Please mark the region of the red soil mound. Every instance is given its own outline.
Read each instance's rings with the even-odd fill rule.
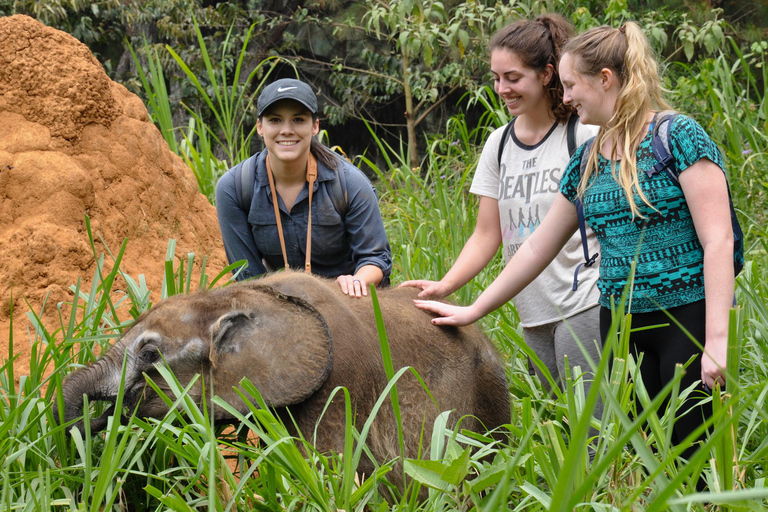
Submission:
[[[85,215],[89,216],[95,237],[102,236],[109,249],[116,253],[126,237],[129,243],[120,269],[135,278],[144,273],[153,301],[159,300],[165,254],[169,238],[177,240],[177,254],[195,253],[198,264],[208,255],[208,275],[216,275],[226,264],[214,208],[198,190],[194,176],[181,159],[172,153],[151,121],[141,100],[122,86],[110,80],[86,46],[69,35],[46,26],[26,16],[0,17],[0,292],[0,362],[8,356],[10,299],[14,299],[14,346],[18,355],[16,374],[27,372],[31,344],[26,317],[27,301],[37,312],[48,295],[44,325],[53,332],[59,321],[52,316],[56,303],[74,300],[70,288],[81,277],[88,288],[96,268],[85,227]],[[107,252],[97,241],[97,252]]]

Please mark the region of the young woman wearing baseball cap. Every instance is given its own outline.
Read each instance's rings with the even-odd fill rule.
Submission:
[[[287,267],[305,270],[322,276],[336,278],[342,291],[352,297],[366,296],[368,284],[388,284],[391,267],[391,253],[374,189],[366,176],[358,169],[319,142],[315,137],[319,131],[317,98],[309,84],[293,79],[280,79],[268,85],[259,96],[257,131],[264,141],[265,149],[229,170],[219,181],[216,188],[216,207],[226,253],[230,263],[246,259],[249,265],[236,276],[238,280],[260,275],[270,270]],[[250,167],[252,180],[243,179]],[[251,198],[241,205],[243,196]]]

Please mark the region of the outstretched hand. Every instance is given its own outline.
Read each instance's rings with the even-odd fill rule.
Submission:
[[[430,321],[435,325],[462,326],[471,324],[482,316],[477,314],[472,306],[464,307],[453,305],[435,301],[414,300],[414,303],[418,308],[435,313],[439,316]]]
[[[368,295],[367,284],[363,278],[352,275],[342,275],[337,278],[337,281],[343,293],[353,298],[360,298]]]
[[[400,284],[399,287],[414,287],[422,290],[418,295],[418,299],[440,299],[446,297],[451,291],[446,290],[441,281],[421,280],[409,280]]]

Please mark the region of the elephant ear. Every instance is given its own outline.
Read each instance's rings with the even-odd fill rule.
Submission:
[[[333,281],[302,272],[290,271],[284,271],[271,274],[252,283],[260,288],[271,289],[275,293],[292,297],[296,297],[316,306],[321,303],[331,301],[335,301],[334,294],[331,290],[337,291],[340,290],[339,286]]]
[[[324,319],[311,305],[300,299],[289,297],[269,291],[261,291],[248,299],[247,305],[242,303],[243,296],[238,302],[239,309],[224,314],[212,325],[212,343],[210,356],[217,393],[230,403],[237,400],[232,389],[244,378],[248,378],[257,388],[268,405],[274,407],[281,407],[302,402],[321,387],[328,377],[332,366],[332,346],[330,332]]]

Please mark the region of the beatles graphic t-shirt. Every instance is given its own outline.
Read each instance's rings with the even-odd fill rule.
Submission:
[[[498,160],[498,150],[505,127],[496,129],[485,144],[470,190],[474,194],[497,199],[501,224],[504,260],[508,263],[523,243],[540,225],[559,192],[562,175],[570,159],[567,143],[567,128],[565,124],[556,124],[543,140],[534,146],[526,145],[516,139],[513,128],[505,145],[500,166]],[[553,322],[569,317],[597,304],[598,292],[595,285],[598,277],[597,264],[591,268],[583,268],[579,273],[579,285],[577,291],[571,291],[575,268],[584,260],[578,229],[558,256],[543,272],[513,300],[523,327],[531,327]],[[578,146],[597,133],[597,127],[576,124],[576,141]],[[595,236],[589,231],[590,255],[599,252]]]

